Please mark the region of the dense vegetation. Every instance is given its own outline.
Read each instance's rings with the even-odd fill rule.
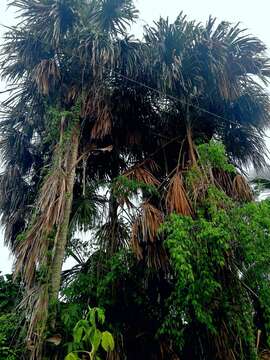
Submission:
[[[259,168],[265,165],[266,151],[263,136],[270,122],[270,100],[266,88],[270,74],[270,63],[263,43],[235,25],[225,22],[217,23],[211,16],[205,25],[188,19],[181,13],[172,24],[162,17],[151,27],[146,25],[142,40],[137,40],[127,32],[139,15],[131,0],[14,0],[10,3],[19,10],[19,24],[7,31],[1,51],[2,77],[10,84],[8,99],[2,104],[0,125],[1,133],[0,149],[4,164],[0,180],[0,209],[5,230],[5,240],[15,256],[14,283],[8,278],[0,277],[0,359],[106,359],[115,360],[204,359],[253,360],[266,357],[270,342],[270,201],[255,202],[252,191],[245,178],[244,169],[249,165]],[[70,256],[77,262],[72,269],[62,271],[63,262]]]

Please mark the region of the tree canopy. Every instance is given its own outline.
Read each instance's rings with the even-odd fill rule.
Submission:
[[[11,88],[9,98],[1,105],[0,128],[0,149],[4,166],[0,179],[0,208],[6,243],[15,255],[15,275],[24,291],[20,307],[26,334],[24,351],[17,356],[32,359],[153,359],[259,359],[270,345],[269,267],[270,251],[270,202],[254,202],[254,195],[245,177],[245,168],[251,164],[257,169],[266,165],[267,151],[264,141],[264,132],[270,125],[270,99],[266,88],[270,75],[270,62],[264,44],[241,27],[224,21],[219,23],[212,17],[204,24],[190,20],[181,12],[172,24],[165,18],[158,19],[153,26],[146,26],[142,40],[129,33],[131,24],[137,20],[139,14],[131,0],[14,0],[9,3],[18,9],[19,24],[7,30],[1,52],[1,74]],[[63,261],[71,255],[77,263],[71,270],[62,271]]]

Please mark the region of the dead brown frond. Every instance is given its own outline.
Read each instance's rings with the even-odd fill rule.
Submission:
[[[33,360],[41,358],[42,350],[43,338],[42,338],[46,327],[46,323],[48,316],[49,293],[47,284],[43,284],[39,286],[31,289],[25,297],[19,306],[19,309],[24,309],[26,312],[26,316],[28,325],[27,338],[27,348],[31,351],[30,360]]]
[[[157,237],[159,228],[160,226],[163,222],[164,218],[162,212],[158,209],[156,208],[148,202],[145,202],[142,206],[142,214],[140,219],[140,223],[143,241],[150,242],[152,243],[155,242]]]
[[[220,94],[224,99],[232,101],[236,99],[239,95],[240,90],[241,88],[237,82],[233,81],[230,77],[225,65],[224,67],[223,65],[223,70],[221,67],[218,72],[217,70],[215,73],[217,77],[217,82]]]
[[[236,200],[241,201],[247,202],[253,200],[253,196],[252,191],[249,185],[246,180],[242,175],[238,174],[237,174],[234,179],[233,182],[233,193]]]
[[[197,162],[197,153],[196,148],[193,141],[193,136],[191,127],[189,121],[189,105],[187,105],[187,117],[188,117],[186,129],[186,135],[188,150],[188,155],[191,166],[195,165]]]
[[[147,265],[149,268],[153,268],[157,270],[161,270],[167,273],[169,269],[169,261],[168,256],[166,252],[162,243],[160,242],[156,242],[147,245],[147,253],[146,257]]]
[[[84,118],[88,116],[92,116],[93,112],[94,114],[93,100],[94,96],[92,92],[90,91],[87,95],[85,99],[84,100],[82,110],[82,115]]]
[[[161,184],[160,183],[152,173],[143,166],[136,166],[134,167],[122,175],[126,176],[128,179],[132,179],[146,184],[151,185],[159,186]]]
[[[94,124],[91,131],[91,135],[92,139],[101,139],[110,134],[112,130],[112,118],[110,104],[110,95],[106,94],[103,88],[99,87],[93,87],[89,92],[84,102],[82,112],[82,117],[90,117],[91,119],[95,119]]]
[[[143,213],[134,223],[132,227],[131,238],[131,245],[135,255],[139,261],[144,260],[149,268],[153,268],[159,270],[161,269],[165,272],[167,272],[169,267],[169,262],[167,254],[164,248],[162,242],[158,238],[158,230],[163,220],[162,213],[151,205],[149,204],[144,204],[144,209]]]
[[[182,215],[191,216],[193,212],[186,192],[183,183],[181,174],[178,171],[171,179],[170,181],[168,190],[166,198],[166,206],[168,213],[176,212],[177,213]]]
[[[217,169],[215,169],[214,168],[213,173],[215,184],[216,185],[222,189],[229,197],[233,197],[234,193],[233,192],[233,184],[232,177],[231,173],[229,173],[223,170]]]
[[[113,334],[114,339],[115,343],[115,347],[113,351],[110,351],[107,355],[107,356],[106,360],[123,360],[123,355],[125,351],[125,347],[124,338],[123,334],[117,331],[114,331]]]
[[[162,360],[170,359],[171,360],[181,360],[178,355],[174,351],[172,342],[166,339],[166,340],[161,339],[159,343],[159,349],[160,349],[158,358],[159,358]]]
[[[52,169],[47,176],[39,192],[39,196],[35,205],[35,212],[33,216],[33,220],[25,237],[17,245],[15,250],[16,256],[15,270],[14,275],[16,276],[20,273],[27,287],[30,288],[37,268],[47,263],[48,250],[49,244],[49,236],[55,226],[59,225],[63,222],[65,206],[67,199],[67,175],[65,172],[69,163],[70,149],[70,143],[65,144],[64,150],[62,147],[61,139],[60,144],[55,150],[54,159],[54,164]]]
[[[65,96],[66,101],[68,104],[72,103],[74,104],[80,93],[80,89],[78,89],[77,85],[73,85],[68,87]]]
[[[91,133],[91,137],[94,139],[101,139],[110,134],[112,129],[112,121],[111,114],[107,106],[102,107],[104,108],[99,108],[97,111],[98,116],[96,121],[92,129]]]
[[[48,95],[51,87],[54,87],[57,82],[60,78],[60,73],[59,68],[55,60],[47,59],[45,59],[40,62],[35,68],[33,74],[34,80],[36,81],[39,91],[44,95]]]
[[[133,224],[132,229],[132,243],[134,248],[138,250],[138,244],[143,243],[154,243],[157,238],[159,228],[163,221],[164,220],[163,213],[148,202],[146,202],[141,205],[142,210],[141,214]],[[139,248],[138,252],[140,258],[141,256],[141,252]]]
[[[66,199],[66,177],[62,169],[57,168],[48,175],[40,191],[39,197],[36,206],[36,214],[32,226],[26,235],[25,239],[18,243],[16,251],[17,257],[15,269],[15,275],[21,273],[26,284],[30,286],[33,280],[37,266],[46,263],[48,248],[48,237],[54,226],[61,223],[63,219],[64,208]]]
[[[120,248],[128,247],[129,241],[129,234],[125,223],[116,219],[109,219],[109,221],[102,225],[96,233],[96,238],[97,242],[101,248],[104,252],[113,251]]]

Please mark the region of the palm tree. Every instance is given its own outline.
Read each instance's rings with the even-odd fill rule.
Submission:
[[[2,177],[2,198],[3,220],[7,222],[6,233],[6,240],[14,247],[17,258],[17,272],[21,272],[28,289],[30,302],[32,306],[28,337],[35,342],[31,358],[39,358],[42,353],[43,334],[46,327],[48,307],[48,290],[53,309],[51,313],[51,327],[54,329],[56,304],[60,287],[61,271],[67,243],[77,166],[84,157],[91,152],[90,137],[88,143],[80,144],[80,137],[85,126],[92,127],[92,139],[103,137],[110,133],[110,112],[105,95],[98,89],[103,87],[102,82],[110,82],[109,69],[119,63],[120,48],[127,24],[137,16],[131,1],[95,1],[91,2],[18,0],[10,3],[19,9],[23,20],[18,27],[10,29],[6,36],[6,41],[2,52],[3,62],[2,76],[16,84],[16,90],[5,103],[5,119],[1,125],[4,133],[2,144],[4,151],[6,170]],[[45,284],[36,280],[43,267],[48,267]],[[16,235],[27,228],[23,240],[18,241]],[[39,197],[35,200],[31,193],[36,191],[40,186]],[[25,158],[21,161],[25,148],[31,161]],[[37,209],[33,212],[25,209],[33,204]],[[52,137],[44,144],[43,137],[48,135]],[[47,131],[46,126],[54,127],[53,132]],[[42,177],[44,170],[48,168],[46,178]],[[14,196],[15,187],[19,195]],[[60,129],[60,138],[56,139]],[[15,178],[16,171],[20,177]],[[38,337],[33,339],[34,332]]]
[[[218,184],[229,196],[241,201],[252,199],[252,195],[243,177],[238,174],[233,178],[225,172],[213,168],[207,176],[207,170],[201,168],[201,159],[197,149],[197,144],[215,139],[222,142],[231,161],[241,173],[242,167],[251,163],[258,168],[265,165],[266,154],[263,134],[269,123],[269,96],[260,84],[262,80],[266,85],[269,80],[269,60],[265,54],[266,47],[258,39],[248,35],[238,27],[224,22],[217,25],[211,17],[205,26],[189,21],[181,14],[173,24],[169,24],[168,20],[161,19],[151,28],[146,29],[145,39],[150,55],[150,86],[160,91],[160,102],[167,112],[163,112],[165,126],[162,134],[169,138],[179,133],[178,143],[165,149],[165,163],[160,170],[164,176],[162,180],[165,202],[157,205],[155,198],[142,207],[142,212],[133,228],[133,237],[134,247],[138,257],[147,257],[153,265],[164,268],[164,256],[160,255],[160,251],[153,251],[153,246],[161,248],[157,229],[162,221],[162,213],[174,212],[194,217],[200,202],[211,183]],[[201,324],[190,324],[190,334],[198,332],[198,347],[192,339],[192,345],[187,343],[186,354],[187,358],[196,357],[204,358],[207,351],[207,340],[203,338]],[[223,358],[230,358],[223,341],[226,337],[221,324],[217,340],[213,339],[214,354],[222,354]],[[196,185],[185,184],[184,177],[189,168],[196,172],[198,179]],[[230,279],[229,271],[223,277]],[[205,343],[200,351],[200,344]],[[163,164],[159,158],[158,165]]]
[[[141,357],[149,358],[176,357],[176,350],[172,348],[170,339],[154,336],[164,312],[166,299],[172,291],[175,275],[171,269],[169,255],[164,248],[159,228],[167,215],[174,212],[194,218],[209,187],[216,186],[238,202],[251,200],[252,195],[244,178],[240,175],[241,167],[251,162],[257,167],[263,166],[265,149],[262,135],[269,122],[269,97],[259,82],[267,83],[269,74],[269,61],[265,54],[265,45],[233,25],[223,22],[217,25],[211,17],[205,26],[189,21],[181,13],[173,24],[161,18],[153,27],[147,27],[143,41],[136,41],[126,33],[128,24],[136,19],[137,13],[131,1],[125,0],[48,0],[15,0],[10,3],[19,9],[23,21],[7,33],[2,52],[2,75],[16,87],[2,109],[1,132],[1,147],[5,168],[1,178],[0,208],[6,231],[6,241],[16,254],[17,272],[21,274],[26,288],[25,302],[28,306],[28,336],[32,359],[42,359],[46,329],[55,334],[57,309],[63,260],[72,243],[72,236],[77,228],[92,230],[98,225],[89,259],[64,276],[65,281],[76,278],[79,269],[86,274],[92,272],[97,279],[109,272],[110,263],[121,249],[132,249],[137,258],[137,263],[127,255],[123,260],[126,271],[121,279],[112,283],[108,295],[117,305],[117,294],[126,311],[120,313],[121,321],[114,318],[117,324],[122,322],[127,352],[131,357],[139,348]],[[203,165],[198,145],[221,141],[231,163],[238,167],[239,174],[232,173],[223,168]],[[202,346],[205,333],[211,337],[202,326],[194,321],[190,325],[189,332],[199,333],[193,355],[205,356],[207,345]],[[190,185],[184,177],[191,169],[198,174],[198,182]],[[143,310],[134,300],[133,288],[145,299],[146,306]],[[141,311],[133,328],[128,321],[138,309]],[[74,297],[85,305],[88,301],[84,293]],[[155,319],[152,323],[148,309],[152,306]],[[130,286],[133,291],[121,293]],[[111,305],[111,315],[116,317]]]
[[[267,94],[260,83],[268,84],[269,70],[269,61],[265,54],[266,47],[260,40],[249,35],[237,25],[233,26],[225,22],[216,25],[215,19],[210,18],[205,26],[188,21],[182,12],[173,24],[169,24],[168,20],[160,19],[153,28],[146,29],[145,40],[150,48],[153,79],[153,86],[170,95],[170,99],[175,102],[175,108],[186,115],[182,121],[191,123],[185,126],[191,126],[195,137],[201,135],[207,138],[218,137],[225,145],[228,153],[233,160],[245,166],[250,160],[257,166],[265,164],[264,157],[265,147],[261,136],[268,123],[268,114],[269,100]]]

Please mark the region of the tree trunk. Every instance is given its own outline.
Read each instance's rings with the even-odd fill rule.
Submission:
[[[64,212],[62,224],[61,223],[57,232],[54,251],[51,268],[51,280],[50,299],[52,306],[52,310],[50,315],[51,323],[52,330],[55,326],[56,307],[61,281],[61,274],[63,262],[65,254],[66,245],[67,245],[69,227],[71,210],[72,210],[73,194],[76,172],[76,165],[78,157],[79,137],[79,131],[78,126],[75,126],[71,139],[70,150],[69,156],[68,156],[65,170],[66,182],[66,199],[64,208]]]
[[[191,123],[190,118],[190,106],[188,101],[187,100],[186,113],[186,127],[187,141],[188,147],[189,159],[192,165],[196,164],[196,157],[194,149],[194,145],[192,137]]]
[[[118,249],[119,246],[118,241],[118,235],[117,233],[119,229],[118,228],[118,202],[115,196],[111,190],[111,192],[109,202],[109,219],[111,226],[111,234],[109,247],[108,249],[108,253],[110,257],[114,255]],[[111,170],[111,181],[112,181],[119,176],[119,159],[118,155],[114,154],[113,158],[113,162]]]

